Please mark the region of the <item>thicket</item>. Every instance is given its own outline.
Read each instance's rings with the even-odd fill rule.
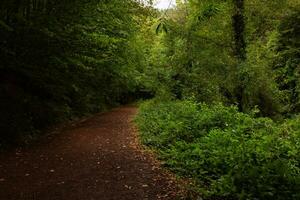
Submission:
[[[262,115],[274,118],[299,112],[299,34],[300,28],[299,19],[300,7],[299,2],[294,0],[270,1],[236,0],[232,1],[210,0],[194,0],[192,1],[178,1],[177,7],[162,13],[160,18],[151,22],[144,30],[152,30],[152,35],[147,31],[141,33],[145,39],[143,44],[148,54],[146,67],[144,71],[147,77],[144,82],[154,82],[147,87],[160,97],[168,99],[188,99],[192,97],[201,102],[222,102],[227,105],[237,105],[240,111],[247,112],[256,106],[260,109]],[[150,43],[146,42],[151,38],[155,41]]]
[[[139,54],[135,47],[134,37],[144,16],[148,12],[146,7],[136,1],[130,0],[121,1],[117,0],[102,1],[92,0],[87,1],[79,0],[70,1],[66,0],[1,0],[0,5],[0,111],[0,143],[21,141],[42,129],[58,122],[91,113],[104,110],[108,107],[129,101],[130,98],[134,99],[138,90],[137,69],[139,65]]]
[[[207,199],[300,199],[300,177],[299,149],[300,133],[299,121],[300,55],[300,3],[294,0],[275,1],[243,0],[189,0],[177,2],[177,6],[161,13],[161,17],[146,24],[140,33],[145,39],[143,43],[146,55],[143,82],[146,89],[155,94],[155,100],[142,104],[136,121],[141,132],[143,142],[156,150],[161,158],[170,169],[182,176],[192,178],[196,183],[196,189]]]
[[[225,106],[221,104],[209,105],[192,101],[177,101],[169,102],[152,101],[142,104],[136,121],[140,129],[143,142],[156,150],[166,166],[181,176],[195,179],[196,191],[206,198],[217,199],[270,199],[295,200],[300,198],[300,118],[295,116],[293,119],[287,120],[282,123],[277,123],[268,118],[255,117],[257,110],[253,110],[251,114],[240,113],[236,106]]]

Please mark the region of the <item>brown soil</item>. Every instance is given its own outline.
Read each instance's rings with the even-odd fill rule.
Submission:
[[[61,133],[50,138],[45,139],[37,144],[30,147],[0,154],[0,199],[7,200],[98,200],[143,200],[166,199],[178,199],[179,187],[173,177],[160,168],[159,164],[151,154],[143,151],[138,142],[136,132],[131,122],[137,111],[135,107],[128,106],[115,109],[107,113],[99,114],[86,120],[64,129]]]

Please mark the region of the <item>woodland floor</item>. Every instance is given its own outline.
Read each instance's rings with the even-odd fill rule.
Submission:
[[[179,185],[173,177],[159,166],[159,164],[151,153],[145,151],[140,147],[137,134],[132,122],[137,110],[135,107],[127,106],[112,110],[110,112],[98,114],[86,120],[76,123],[65,128],[59,133],[46,138],[32,146],[0,154],[0,199],[7,200],[99,200],[134,200],[175,199],[180,192]]]

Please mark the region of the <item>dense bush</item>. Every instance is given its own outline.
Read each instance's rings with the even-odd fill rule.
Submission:
[[[251,115],[238,112],[237,107],[226,107],[219,104],[208,106],[204,104],[198,104],[191,101],[179,101],[162,103],[151,101],[143,104],[136,120],[142,135],[143,142],[157,150],[167,166],[177,173],[185,177],[191,177],[196,181],[198,189],[207,197],[223,197],[235,199],[300,199],[300,175],[300,117],[289,120],[279,125],[268,118],[255,118],[256,111],[254,110]]]

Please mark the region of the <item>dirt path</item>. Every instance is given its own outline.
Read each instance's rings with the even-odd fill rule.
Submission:
[[[98,114],[91,118],[65,130],[60,134],[52,138],[50,138],[28,149],[17,150],[0,155],[0,199],[7,200],[83,200],[137,200],[174,199],[178,188],[173,179],[161,169],[155,160],[148,154],[141,151],[137,142],[137,137],[133,127],[131,121],[136,113],[137,109],[133,107],[122,107],[103,114]]]

